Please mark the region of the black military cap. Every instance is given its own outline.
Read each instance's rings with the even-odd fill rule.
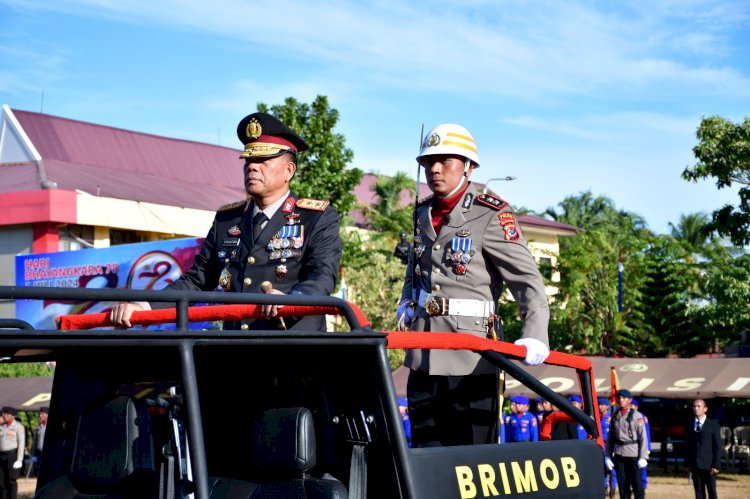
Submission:
[[[274,157],[288,152],[294,154],[309,149],[308,144],[291,129],[275,117],[265,113],[257,112],[247,116],[240,121],[237,128],[238,139],[244,144],[244,150],[240,157],[244,158],[261,157]]]
[[[45,406],[41,407],[40,406],[39,412],[41,412],[49,414],[49,407]]]
[[[7,413],[13,415],[11,416],[15,416],[17,415],[17,411],[15,408],[8,406],[4,406],[1,410],[2,413]]]

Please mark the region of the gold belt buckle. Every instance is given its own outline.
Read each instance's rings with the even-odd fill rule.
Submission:
[[[438,316],[443,315],[447,313],[447,299],[445,298],[432,296],[425,304],[425,309],[430,316]]]

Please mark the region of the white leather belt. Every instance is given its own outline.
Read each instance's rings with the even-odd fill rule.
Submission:
[[[434,295],[423,290],[420,290],[418,305],[424,308],[430,316],[452,316],[481,317],[488,318],[494,314],[494,302],[488,301],[469,299],[455,299],[440,297]]]

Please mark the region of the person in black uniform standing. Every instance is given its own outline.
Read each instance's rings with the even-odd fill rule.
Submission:
[[[693,403],[694,418],[692,424],[686,427],[684,433],[687,443],[687,455],[685,461],[685,466],[691,474],[695,492],[696,499],[705,499],[707,491],[709,499],[717,499],[716,482],[716,476],[720,471],[722,444],[720,425],[715,420],[708,418],[706,414],[708,409],[703,399],[696,399]]]
[[[326,200],[299,199],[290,191],[289,184],[297,170],[297,154],[308,149],[308,144],[292,130],[275,117],[259,112],[248,115],[240,121],[236,132],[245,149],[239,157],[244,160],[244,178],[248,199],[225,205],[217,211],[213,224],[191,268],[164,289],[178,289],[211,291],[219,287],[228,292],[316,295],[329,295],[334,288],[342,251],[339,235],[339,216]],[[273,329],[277,328],[325,330],[325,316],[280,319],[276,317],[280,306],[265,304],[262,308],[264,319],[227,323],[223,329]],[[117,327],[131,327],[130,318],[133,311],[161,306],[165,304],[119,303],[110,312],[111,322]]]

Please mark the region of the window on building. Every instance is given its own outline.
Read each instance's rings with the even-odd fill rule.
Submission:
[[[124,244],[136,243],[145,241],[147,239],[137,231],[132,230],[110,229],[110,246],[114,246]]]
[[[69,224],[59,228],[59,251],[69,251],[89,248],[93,248],[95,239],[94,234],[94,227],[92,226]]]

